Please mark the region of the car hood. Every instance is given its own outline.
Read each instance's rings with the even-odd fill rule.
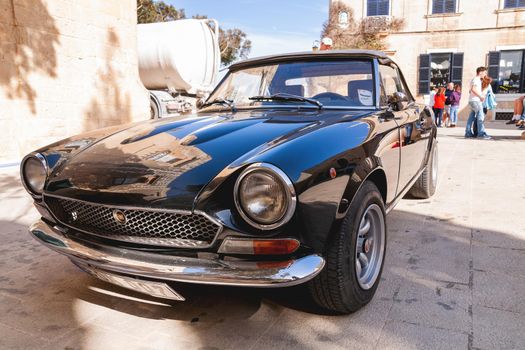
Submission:
[[[72,155],[51,173],[45,193],[66,196],[89,201],[115,204],[184,209],[192,209],[197,194],[225,168],[234,163],[240,164],[239,159],[252,160],[269,149],[342,121],[352,121],[364,112],[303,110],[299,111],[267,110],[251,110],[232,113],[216,113],[182,119],[169,118],[141,123],[107,135]]]

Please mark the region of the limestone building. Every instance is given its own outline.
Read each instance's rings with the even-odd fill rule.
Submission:
[[[488,119],[509,119],[512,111],[512,102],[517,96],[525,94],[525,0],[330,0],[330,6],[339,1],[351,7],[355,20],[372,24],[372,29],[384,36],[387,51],[400,66],[413,94],[428,99],[429,89],[451,81],[464,86],[460,117],[465,118],[468,113],[467,103],[469,82],[475,74],[476,66],[488,66],[489,74],[494,80],[494,88],[497,95],[498,107],[496,111],[488,115]],[[388,24],[395,19],[403,19],[402,29],[390,32]],[[338,14],[340,22],[349,18],[348,14]]]
[[[107,1],[103,0],[76,1],[66,0],[0,0],[0,129],[2,133],[0,140],[0,165],[17,161],[28,152],[52,142],[81,132],[106,126],[146,119],[150,116],[148,94],[139,79],[136,42],[136,0]]]

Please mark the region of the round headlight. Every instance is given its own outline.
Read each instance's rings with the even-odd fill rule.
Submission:
[[[293,185],[287,176],[279,169],[273,165],[258,163],[250,166],[241,174],[237,180],[235,188],[235,203],[240,214],[249,224],[259,229],[267,230],[276,228],[286,223],[293,215],[296,203],[296,198]]]
[[[21,175],[22,181],[27,190],[31,193],[38,195],[42,194],[47,176],[47,164],[44,157],[40,154],[34,154],[25,158],[25,159],[22,163],[22,168]]]

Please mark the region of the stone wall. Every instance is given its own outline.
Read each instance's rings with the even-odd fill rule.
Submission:
[[[2,134],[0,141],[0,162],[15,161],[32,150],[67,136],[101,127],[149,118],[149,104],[148,95],[138,76],[136,45],[136,0],[107,1],[103,0],[75,1],[71,0],[0,0],[0,123]]]

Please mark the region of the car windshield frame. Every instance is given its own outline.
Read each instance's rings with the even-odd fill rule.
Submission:
[[[372,92],[372,101],[370,105],[345,105],[327,104],[324,100],[320,100],[323,109],[331,110],[335,109],[352,110],[379,110],[379,92],[377,84],[378,70],[377,58],[368,56],[336,57],[317,57],[316,56],[292,59],[287,59],[276,61],[272,60],[268,61],[259,61],[249,65],[243,65],[239,67],[231,68],[210,94],[206,102],[222,98],[233,100],[228,98],[230,96],[222,96],[218,94],[223,85],[232,79],[232,75],[245,70],[283,65],[310,63],[343,62],[357,62],[370,64],[370,71],[365,73],[370,76]],[[231,101],[235,104],[235,110],[266,109],[320,109],[315,105],[307,102],[297,101],[263,101],[251,100],[250,104],[239,104],[235,101]],[[231,108],[218,104],[204,106],[200,111],[218,110],[223,111]],[[300,77],[295,79],[308,78],[306,77]],[[304,98],[315,99],[309,96]],[[245,96],[248,98],[253,96]]]

